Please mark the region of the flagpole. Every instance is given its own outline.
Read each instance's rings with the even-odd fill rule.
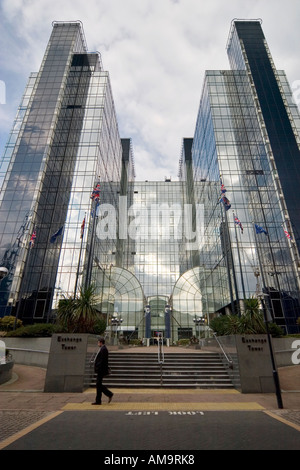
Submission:
[[[245,290],[244,282],[242,266],[241,261],[239,246],[239,241],[238,241],[236,225],[235,220],[235,215],[233,210],[233,216],[235,231],[235,236],[236,240],[238,257],[240,270],[241,280],[243,295],[245,301],[246,297]]]
[[[227,211],[225,203],[228,207],[229,210],[231,206],[228,200],[222,195],[220,201],[222,200],[224,208],[226,234],[225,245],[224,249],[225,249],[227,272],[230,293],[232,312],[234,314],[236,313],[236,309],[235,309],[233,293],[231,276],[230,269],[229,256],[230,256],[231,263],[232,267],[233,280],[235,288],[237,305],[239,305],[239,299],[236,278],[234,261],[232,253],[231,239],[229,229],[227,215]],[[223,183],[222,179],[222,175],[220,173],[221,194],[226,192],[226,189]],[[241,312],[238,308],[238,314]],[[231,254],[229,255],[228,250]],[[223,222],[223,216],[222,219]]]
[[[225,227],[226,234],[225,237],[225,245],[224,247],[227,260],[226,261],[227,269],[227,273],[229,285],[230,295],[231,299],[232,313],[234,314],[236,313],[236,309],[234,304],[234,300],[232,284],[230,269],[230,263],[232,266],[233,280],[235,287],[236,295],[236,299],[239,304],[238,296],[236,280],[232,251],[230,236],[227,217],[225,206],[224,205]],[[229,256],[230,258],[231,264],[229,261]]]
[[[94,210],[92,227],[91,236],[90,248],[88,258],[87,268],[87,272],[85,282],[85,289],[87,289],[89,284],[90,284],[92,267],[93,258],[94,244],[94,239],[95,225],[96,217],[97,203],[95,200],[94,205],[95,205]]]
[[[281,225],[285,234],[287,241],[288,247],[292,261],[293,266],[295,271],[295,275],[297,286],[298,284],[298,288],[300,291],[300,280],[299,276],[298,267],[300,267],[299,255],[296,240],[293,233],[292,229],[292,225],[290,221],[289,220],[284,222]]]
[[[85,289],[87,289],[90,283],[92,270],[94,251],[94,240],[96,224],[97,209],[99,202],[100,195],[99,197],[100,189],[99,192],[97,196],[93,198],[94,208],[93,221],[92,225],[91,238],[89,254],[88,256],[87,271],[85,282]],[[99,184],[98,182],[98,184],[94,190],[94,192]]]
[[[77,269],[75,285],[74,292],[74,299],[76,299],[77,289],[78,282],[80,269],[82,253],[83,244],[84,232],[84,226],[83,228],[83,232],[81,235],[81,242],[79,256]],[[84,222],[85,224],[86,215],[85,213]]]
[[[16,329],[17,322],[21,308],[22,298],[23,294],[25,290],[23,284],[23,282],[25,278],[26,269],[29,264],[30,256],[33,245],[27,250],[29,251],[27,255],[26,260],[24,264],[24,268],[22,274],[20,282],[20,288],[18,298],[18,304],[16,313],[15,317],[13,330],[17,330]]]
[[[265,279],[264,271],[262,265],[261,259],[259,251],[259,246],[257,240],[255,223],[253,227],[254,231],[254,236],[255,246],[257,254],[258,261],[259,265],[260,272],[262,279],[262,285],[265,292],[267,292],[266,284]],[[269,295],[268,294],[268,298],[269,310],[272,311],[272,306]]]
[[[240,303],[238,289],[237,281],[236,277],[235,264],[233,256],[232,246],[231,242],[231,238],[229,229],[227,215],[225,210],[225,218],[228,232],[229,242],[230,255],[232,266],[232,271],[234,284],[235,288],[236,296],[236,300],[238,308],[237,312],[240,317],[240,307],[239,309]]]

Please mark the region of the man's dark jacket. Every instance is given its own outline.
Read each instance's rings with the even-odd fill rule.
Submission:
[[[106,346],[107,345],[102,345],[97,355],[95,360],[94,367],[95,373],[96,373],[101,376],[104,377],[109,374],[108,359],[108,350]]]

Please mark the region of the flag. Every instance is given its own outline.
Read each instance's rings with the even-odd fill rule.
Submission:
[[[288,231],[287,231],[284,229],[283,229],[285,234],[288,239],[292,240],[292,238]]]
[[[226,211],[230,209],[231,205],[230,202],[225,195],[223,195],[220,200],[219,202],[223,202],[224,206]]]
[[[239,226],[241,230],[242,235],[243,233],[243,227],[239,219],[235,216],[234,215],[234,220],[235,224]]]
[[[256,224],[255,225],[256,232],[257,234],[264,233],[267,235],[267,231],[261,227]]]
[[[59,230],[52,235],[50,239],[50,243],[54,243],[56,241],[57,237],[61,235],[63,230],[63,225]]]
[[[91,195],[91,199],[95,201],[95,202],[99,202],[100,196],[100,183],[98,183],[94,189]]]
[[[222,181],[221,175],[220,177],[221,189],[221,193],[223,193],[223,195],[226,191],[226,189]]]
[[[81,227],[81,233],[80,238],[82,239],[84,235],[85,222],[85,218],[84,217]]]
[[[36,237],[36,230],[34,230],[31,236],[29,246],[30,248],[34,248],[33,247],[35,243]]]
[[[226,189],[223,183],[221,183],[221,193],[225,193],[226,191]]]

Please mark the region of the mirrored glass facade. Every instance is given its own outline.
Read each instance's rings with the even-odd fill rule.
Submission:
[[[105,181],[120,180],[121,172],[122,145],[120,141],[108,73],[102,70],[101,58],[98,53],[87,53],[83,30],[80,22],[70,23],[55,23],[39,72],[31,76],[1,163],[2,188],[1,193],[1,230],[0,253],[1,265],[7,267],[9,274],[1,284],[1,314],[7,314],[13,309],[24,322],[49,320],[53,304],[60,294],[67,296],[73,294],[81,249],[80,230],[85,217],[86,227],[82,253],[88,254],[91,244],[87,239],[91,224],[91,193],[100,176]],[[33,249],[30,242],[32,234],[36,235]],[[51,243],[51,237],[58,232],[59,236]]]
[[[195,245],[196,236],[193,230],[188,231],[193,206],[187,203],[185,182],[172,182],[168,180],[163,182],[128,182],[126,191],[119,191],[116,184],[116,191],[119,195],[119,202],[117,208],[108,201],[108,192],[105,185],[101,185],[103,193],[98,210],[97,226],[95,236],[95,250],[97,254],[97,262],[94,266],[93,273],[96,284],[102,288],[99,294],[99,310],[108,317],[108,330],[111,324],[110,319],[114,316],[122,317],[122,324],[118,330],[126,336],[153,339],[159,330],[169,341],[176,341],[187,334],[191,337],[195,331],[194,317],[203,313],[199,279],[199,266],[193,270],[191,252],[199,253],[199,245]],[[198,219],[203,216],[203,204],[198,209]],[[147,305],[151,314],[147,322],[145,311]]]
[[[107,333],[115,336],[115,321],[119,318],[118,334],[151,341],[160,331],[170,343],[200,334],[199,318],[205,332],[214,315],[230,313],[243,314],[243,299],[255,296],[264,298],[272,319],[288,332],[298,332],[299,302],[299,212],[297,208],[299,175],[300,116],[284,73],[275,68],[259,21],[234,21],[231,26],[227,47],[231,70],[206,71],[194,136],[183,139],[178,181],[135,181],[133,146],[130,138],[120,138],[108,72],[104,71],[99,53],[88,53],[81,22],[55,23],[39,72],[31,74],[8,142],[0,162],[0,218],[0,265],[8,269],[8,274],[0,283],[0,315],[15,314],[26,323],[53,321],[59,299],[76,296],[80,288],[95,284],[98,311],[107,319]],[[99,201],[90,197],[99,183]]]
[[[204,191],[211,202],[205,206],[209,212],[206,227],[206,246],[201,255],[212,265],[215,258],[217,264],[213,269],[216,284],[221,287],[216,292],[226,294],[219,299],[225,308],[238,312],[242,307],[241,299],[263,294],[273,319],[287,331],[297,331],[296,320],[299,315],[299,212],[296,207],[294,196],[300,181],[299,166],[299,111],[292,101],[292,96],[284,72],[275,70],[259,21],[235,21],[232,25],[228,45],[228,53],[233,70],[207,71],[200,106],[193,146],[194,176],[195,181],[206,181],[208,184],[197,197],[202,201]],[[229,289],[222,289],[224,267],[226,267]],[[229,200],[230,209],[220,199],[223,194]],[[221,183],[225,188],[227,193],[221,193]],[[264,230],[258,233],[256,226]],[[230,302],[226,303],[228,293]]]

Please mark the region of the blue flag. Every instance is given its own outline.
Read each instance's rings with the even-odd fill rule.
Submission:
[[[257,234],[264,233],[267,235],[267,231],[265,230],[261,227],[256,224],[255,225],[256,232]]]
[[[57,237],[61,235],[63,230],[63,225],[59,230],[52,235],[50,239],[50,243],[54,243],[56,241]]]

